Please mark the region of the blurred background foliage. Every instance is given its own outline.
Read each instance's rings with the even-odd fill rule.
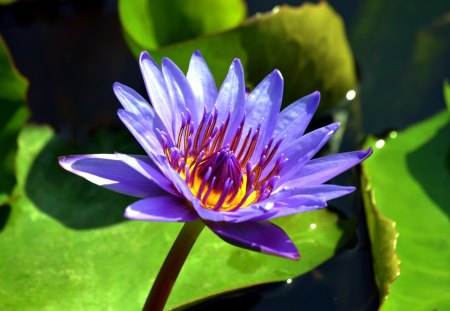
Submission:
[[[450,307],[450,226],[449,219],[450,153],[449,110],[445,111],[442,83],[450,74],[450,5],[447,1],[431,0],[426,2],[364,1],[334,1],[304,4],[300,1],[231,1],[98,0],[94,1],[0,1],[0,132],[0,251],[0,309],[11,310],[100,308],[106,306],[114,310],[139,309],[180,225],[123,221],[122,212],[131,199],[100,189],[61,170],[55,161],[61,154],[114,152],[143,153],[118,121],[115,112],[119,105],[111,90],[113,81],[119,81],[145,93],[136,58],[141,50],[149,50],[155,58],[170,57],[185,71],[192,51],[201,49],[219,85],[233,57],[241,57],[250,89],[275,68],[279,68],[285,79],[284,105],[316,89],[323,94],[319,113],[312,122],[311,129],[331,120],[341,120],[345,131],[327,150],[356,150],[370,134],[363,146],[376,148],[374,155],[363,164],[362,174],[357,170],[338,178],[338,183],[355,184],[361,178],[361,191],[332,203],[329,209],[282,219],[280,224],[293,238],[303,256],[299,262],[292,262],[241,250],[225,244],[211,234],[203,233],[192,252],[170,298],[169,306],[195,310],[232,308],[258,310],[274,309],[357,310],[443,310]],[[449,88],[446,84],[447,103],[450,108]],[[356,90],[356,97],[349,96],[349,90]]]

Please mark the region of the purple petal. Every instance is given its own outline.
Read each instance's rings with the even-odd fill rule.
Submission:
[[[124,108],[128,111],[134,114],[153,121],[155,117],[155,113],[153,109],[149,104],[142,96],[132,89],[120,83],[116,82],[113,85],[113,90],[116,96],[119,100]]]
[[[139,173],[147,178],[169,193],[176,195],[178,195],[174,188],[172,182],[165,177],[160,171],[159,169],[149,157],[128,155],[124,154],[116,153],[117,158],[135,170]]]
[[[217,222],[242,223],[243,222],[265,220],[288,215],[299,213],[326,207],[326,199],[330,199],[350,192],[350,187],[342,187],[349,189],[344,189],[332,191],[326,196],[321,193],[327,190],[317,190],[317,196],[306,194],[308,191],[314,191],[306,189],[302,192],[298,190],[298,193],[305,193],[305,194],[297,195],[294,193],[285,192],[277,194],[275,198],[271,196],[267,199],[245,207],[232,212],[222,211],[214,211],[201,207],[197,199],[192,202],[193,206],[202,219]]]
[[[188,206],[184,200],[175,197],[163,196],[155,197],[143,199],[136,202],[127,207],[124,214],[126,218],[137,220],[141,220],[159,222],[186,222],[193,221],[199,218],[193,209]]]
[[[287,180],[301,170],[303,165],[315,155],[333,135],[339,127],[339,123],[334,123],[310,132],[303,136],[295,140],[284,149],[280,151],[288,160],[283,167],[281,176],[283,180]]]
[[[224,211],[216,211],[204,208],[196,198],[193,198],[190,200],[194,208],[202,219],[211,221],[216,222],[223,222],[238,223],[243,222],[254,219],[268,212],[264,204],[253,205],[230,212]],[[267,205],[273,206],[272,201]]]
[[[218,111],[218,117],[217,124],[219,125],[224,122],[231,112],[231,119],[228,128],[230,129],[226,135],[224,143],[228,142],[235,133],[235,130],[241,121],[244,114],[245,90],[245,85],[243,69],[239,59],[235,59],[232,63],[230,67],[227,75],[219,91],[215,105]]]
[[[121,161],[113,154],[95,154],[91,155],[80,155],[64,156],[59,158],[59,163],[63,168],[88,180],[93,183],[114,191],[132,196],[141,197],[157,196],[167,194],[157,184],[145,177],[129,166]]]
[[[219,211],[215,211],[204,208],[201,206],[199,200],[195,198],[192,196],[190,202],[191,201],[192,205],[200,217],[205,220],[209,220],[215,222],[225,221],[225,214]]]
[[[301,195],[306,196],[311,196],[325,202],[348,194],[354,191],[356,187],[348,186],[350,187],[327,184],[323,185],[309,186],[293,186],[291,183],[290,186],[282,186],[272,193],[268,200],[269,201],[281,201],[285,198]]]
[[[252,161],[256,161],[255,157],[259,158],[261,150],[268,139],[272,134],[275,127],[277,116],[280,110],[283,92],[283,79],[279,70],[275,70],[270,74],[260,83],[256,87],[249,95],[245,107],[246,116],[245,125],[243,133],[246,133],[251,126],[254,130],[261,124],[258,142],[255,149]]]
[[[192,90],[183,72],[179,69],[177,65],[167,58],[162,58],[162,70],[168,90],[175,108],[179,111],[175,115],[180,120],[176,120],[177,125],[174,130],[178,133],[181,122],[181,112],[186,113],[186,109],[188,109],[191,115],[191,119],[196,127],[199,125],[200,113],[204,113],[202,107],[197,107]]]
[[[172,183],[175,188],[178,192],[180,196],[182,196],[187,200],[192,202],[196,200],[197,200],[193,195],[190,189],[183,178],[175,171],[174,172],[173,168],[166,162],[165,161],[161,167],[162,172]]]
[[[155,135],[155,133],[142,123],[144,121],[135,115],[124,110],[119,110],[118,113],[120,118],[137,140],[150,157],[153,162],[157,165],[160,170],[171,182],[180,195],[184,196],[187,200],[192,201],[192,193],[186,183],[177,172],[174,171],[170,166],[165,155],[164,154],[160,143]]]
[[[346,195],[354,191],[356,187],[346,187],[334,185],[317,185],[319,186],[303,187],[295,187],[291,188],[287,187],[282,187],[276,191],[266,200],[260,203],[260,204],[269,202],[273,202],[273,208],[269,209],[267,213],[251,218],[253,220],[264,220],[287,216],[294,214],[310,211],[326,207],[329,200]]]
[[[291,259],[298,260],[300,256],[294,244],[283,230],[277,226],[269,222],[249,222],[238,224],[232,224],[224,222],[208,222],[207,225],[212,230],[220,237],[227,242],[233,245],[255,251]]]
[[[149,104],[143,97],[132,89],[128,87],[117,82],[112,86],[116,96],[119,100],[127,112],[131,113],[135,115],[139,118],[144,119],[147,126],[154,129],[157,128],[162,131],[167,132],[166,128],[159,117],[155,112],[153,108]]]
[[[268,212],[268,210],[265,210],[265,205],[257,205],[245,207],[232,212],[220,211],[216,211],[208,209],[202,207],[197,199],[191,201],[193,206],[199,215],[202,219],[211,221],[216,222],[223,222],[238,223],[243,222],[254,219]],[[273,206],[273,203],[268,203],[272,206]]]
[[[155,162],[155,156],[160,155],[164,155],[164,153],[160,140],[156,135],[155,130],[156,130],[151,123],[146,122],[146,120],[141,118],[136,115],[124,110],[120,109],[118,111],[118,115],[121,120],[136,139],[138,142],[151,158]]]
[[[317,197],[305,195],[300,195],[302,196],[281,197],[275,202],[269,199],[262,201],[241,209],[235,212],[225,215],[225,221],[232,223],[239,223],[249,221],[255,221],[266,220],[314,210],[326,207],[326,202]]]
[[[272,219],[315,210],[326,207],[327,206],[326,202],[320,199],[313,196],[299,195],[297,196],[293,196],[286,198],[280,199],[280,201],[273,203],[273,207],[265,213],[258,216],[252,217],[251,220],[256,221]],[[265,204],[268,205],[268,203]]]
[[[174,134],[172,125],[173,121],[173,115],[176,111],[169,94],[164,77],[160,68],[147,52],[142,52],[140,58],[140,64],[141,70],[150,100],[156,112],[173,138]]]
[[[204,59],[199,51],[195,51],[192,56],[190,61],[189,68],[187,74],[187,80],[188,80],[195,97],[199,112],[202,112],[204,107],[206,107],[207,111],[211,111],[217,97],[217,90],[215,82],[213,77]]]
[[[255,203],[255,204],[241,208],[236,211],[229,212],[225,211],[215,211],[203,208],[197,201],[192,202],[194,207],[201,218],[207,220],[215,222],[219,222],[240,223],[250,221],[266,220],[269,219],[316,209],[325,207],[326,203],[321,199],[310,196],[302,196],[302,198],[296,201],[296,210],[290,212],[285,208],[286,204],[279,205],[278,202],[274,202],[269,200],[270,199]],[[287,201],[286,197],[281,200]]]
[[[372,152],[372,148],[366,150],[335,154],[315,159],[310,161],[302,167],[297,176],[294,178],[283,183],[283,186],[294,187],[317,185],[324,183],[343,172],[356,165],[368,157]]]
[[[286,136],[285,141],[291,141],[301,136],[306,129],[318,106],[320,99],[320,93],[316,91],[296,101],[282,110],[282,111],[279,115],[274,132],[275,136],[280,138]]]

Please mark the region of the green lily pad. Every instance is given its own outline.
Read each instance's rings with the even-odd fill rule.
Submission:
[[[249,86],[255,86],[268,74],[275,68],[279,69],[285,77],[284,105],[288,105],[303,95],[319,90],[322,96],[320,109],[327,108],[343,99],[347,91],[355,87],[356,79],[354,62],[350,48],[347,42],[343,23],[340,16],[324,1],[317,4],[305,4],[297,8],[283,6],[269,13],[259,15],[248,20],[238,27],[221,33],[207,35],[194,39],[154,50],[154,46],[142,43],[128,33],[128,41],[131,49],[137,56],[143,50],[151,50],[152,56],[159,60],[162,57],[168,57],[175,61],[183,70],[187,69],[190,56],[197,49],[201,51],[208,63],[217,82],[223,80],[232,60],[236,57],[241,59]],[[125,31],[127,35],[127,28],[124,24]]]
[[[25,106],[25,95],[28,84],[27,80],[18,72],[8,51],[6,45],[0,35],[0,141],[2,145],[2,149],[0,153],[0,206],[8,201],[9,194],[13,187],[15,182],[14,171],[14,160],[16,149],[16,138],[18,133],[28,116],[28,112]]]
[[[159,47],[190,39],[205,34],[229,29],[239,25],[246,18],[246,7],[243,0],[169,0],[119,0],[119,15],[123,28],[133,41],[140,45],[145,46],[149,49],[155,49]]]
[[[117,135],[109,135],[110,141],[105,145],[94,143],[83,149],[68,145],[54,135],[49,127],[28,125],[19,135],[19,150],[17,160],[17,184],[14,194],[19,198],[12,203],[12,210],[8,223],[0,235],[0,298],[0,310],[78,310],[82,309],[137,310],[142,306],[154,279],[181,226],[174,223],[155,223],[135,221],[123,221],[122,214],[125,207],[132,199],[103,189],[63,170],[57,165],[57,156],[68,153],[110,152],[115,149],[113,144],[122,145],[130,136],[114,140]],[[325,210],[321,210],[282,219],[276,222],[285,229],[297,245],[303,257],[299,262],[244,250],[227,244],[206,229],[202,233],[187,260],[168,302],[169,308],[222,292],[262,283],[287,279],[309,271],[333,255],[341,239],[345,239],[344,229],[350,227],[342,224],[337,215]],[[117,150],[128,153],[133,147],[126,146]]]
[[[446,310],[450,308],[450,191],[450,168],[449,164],[450,150],[450,120],[448,110],[435,116],[400,133],[392,133],[391,138],[384,142],[369,138],[365,146],[378,146],[371,158],[363,163],[363,181],[366,189],[365,194],[366,211],[370,236],[372,243],[372,250],[376,280],[378,284],[383,310]]]

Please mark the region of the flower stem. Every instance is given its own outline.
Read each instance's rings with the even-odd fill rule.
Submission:
[[[186,259],[191,249],[198,237],[204,227],[204,223],[201,221],[195,221],[193,222],[186,222],[183,226],[168,254],[159,272],[147,298],[147,299],[142,311],[158,311],[163,310],[173,286]]]

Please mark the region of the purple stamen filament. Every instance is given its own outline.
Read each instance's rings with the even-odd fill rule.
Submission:
[[[233,130],[229,128],[232,113],[229,113],[225,121],[217,126],[218,112],[215,108],[210,112],[205,110],[199,125],[196,129],[188,111],[182,114],[182,119],[175,146],[169,147],[166,137],[162,136],[162,146],[171,165],[184,179],[194,195],[199,199],[202,206],[207,209],[233,211],[264,199],[269,196],[279,175],[282,165],[285,161],[283,153],[274,159],[283,139],[276,140],[272,137],[262,151],[258,160],[251,164],[262,128],[258,126],[255,131],[251,126],[244,134],[245,116],[235,132],[230,144],[223,145],[226,134]]]

